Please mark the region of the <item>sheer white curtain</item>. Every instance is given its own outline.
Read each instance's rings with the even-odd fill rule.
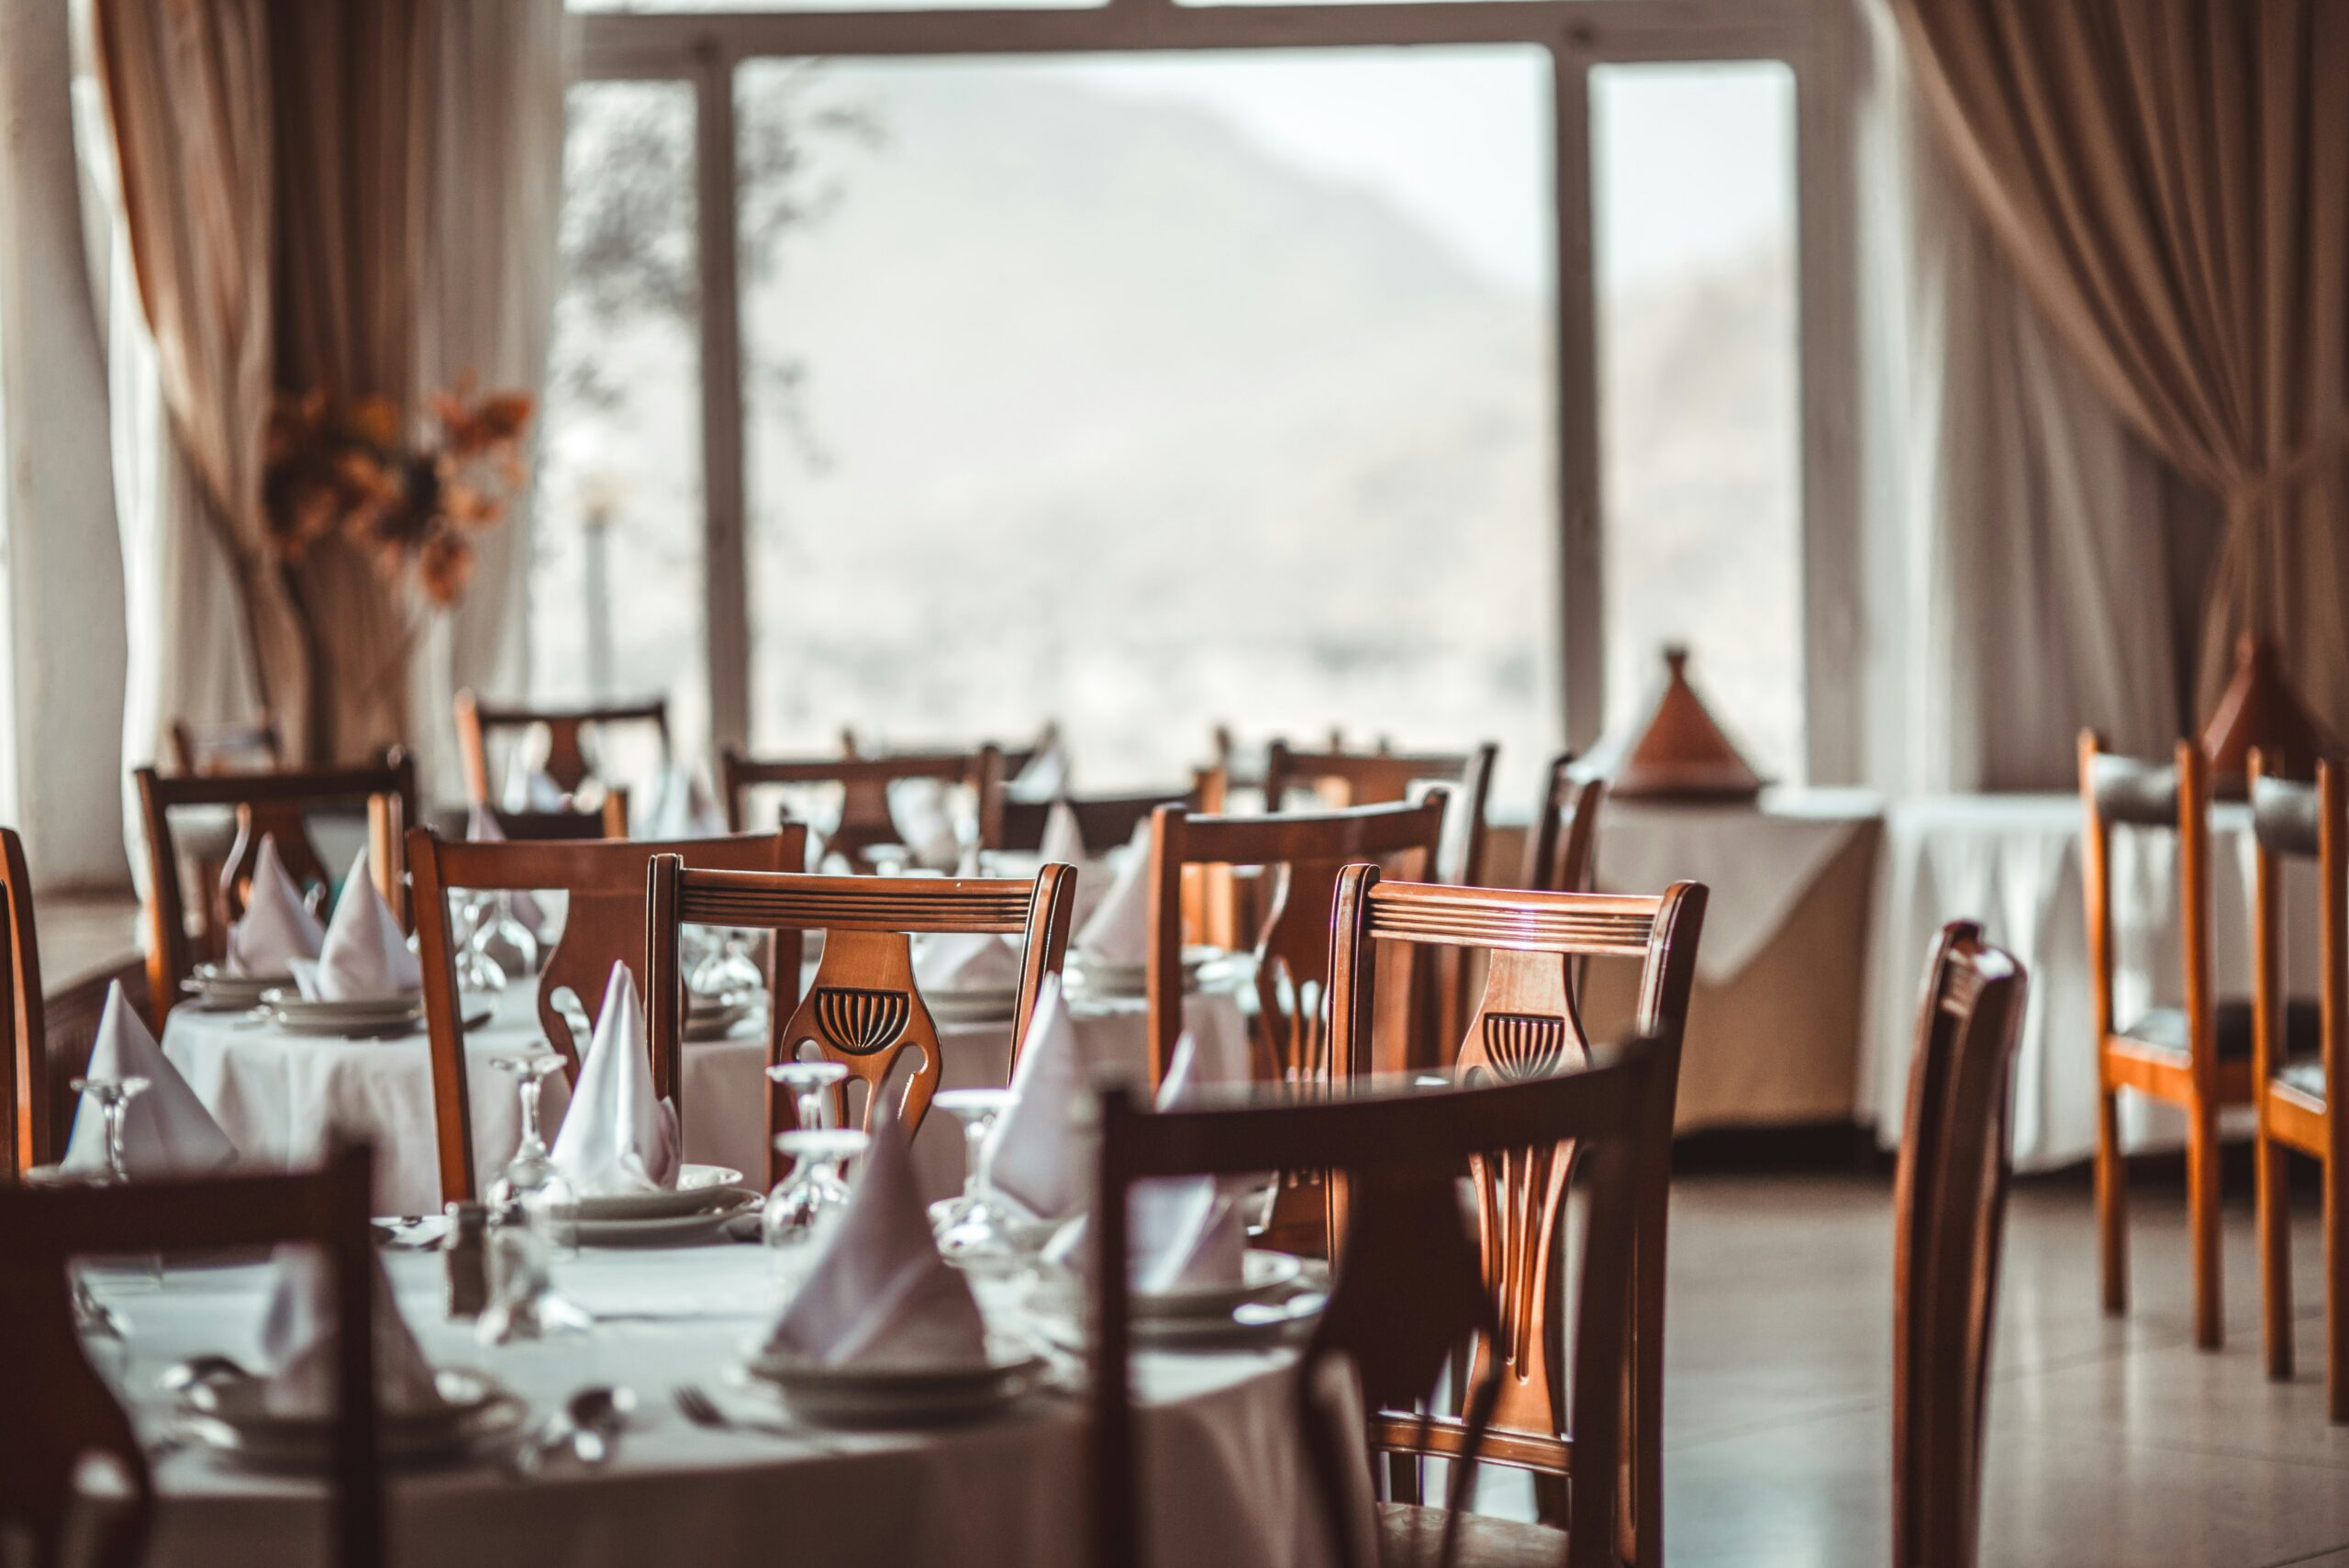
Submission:
[[[1879,428],[1878,525],[1892,531],[1874,578],[1878,647],[1898,673],[1873,691],[1882,743],[1871,748],[1876,784],[1900,793],[2074,788],[2076,731],[2092,724],[2123,751],[2161,755],[2181,731],[2179,649],[2185,642],[2174,606],[2170,481],[2164,466],[2124,426],[2040,318],[1922,122],[1881,5],[1872,6],[1866,133],[1878,140],[1874,179],[1881,282],[1895,292],[1876,315],[1877,386],[1893,403]]]

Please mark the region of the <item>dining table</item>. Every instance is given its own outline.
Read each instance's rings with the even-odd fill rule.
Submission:
[[[1087,1427],[1080,1341],[1063,1330],[1049,1375],[1014,1401],[974,1420],[865,1429],[810,1425],[742,1369],[791,1287],[787,1255],[759,1245],[714,1240],[692,1247],[584,1249],[552,1263],[554,1288],[593,1316],[593,1329],[574,1337],[492,1344],[445,1309],[443,1259],[434,1251],[388,1247],[381,1252],[399,1310],[434,1366],[485,1372],[527,1402],[536,1424],[583,1388],[626,1387],[634,1407],[607,1455],[593,1464],[562,1449],[529,1470],[510,1464],[511,1444],[390,1473],[386,1526],[392,1560],[452,1568],[769,1568],[779,1562],[984,1568],[1057,1568],[1086,1562]],[[312,1472],[265,1469],[179,1438],[161,1373],[190,1356],[224,1354],[256,1367],[272,1269],[244,1260],[199,1266],[86,1269],[92,1290],[126,1325],[122,1340],[92,1340],[93,1359],[128,1402],[152,1452],[158,1503],[150,1568],[266,1562],[280,1568],[328,1562],[324,1484]],[[1331,1561],[1297,1431],[1295,1329],[1202,1349],[1144,1348],[1134,1362],[1146,1541],[1160,1568]],[[1045,1336],[1044,1307],[1015,1278],[974,1282],[990,1329]],[[686,1418],[689,1393],[726,1425]]]

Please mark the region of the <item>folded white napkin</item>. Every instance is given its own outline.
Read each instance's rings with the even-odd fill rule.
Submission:
[[[128,1102],[123,1119],[124,1162],[128,1173],[139,1178],[212,1172],[235,1162],[239,1151],[129,1005],[118,982],[111,983],[86,1072],[90,1078],[117,1081],[137,1076],[148,1080],[149,1088]],[[94,1100],[84,1097],[77,1108],[62,1166],[69,1171],[101,1174],[108,1170],[102,1110]]]
[[[259,847],[241,917],[231,926],[228,946],[228,969],[233,973],[260,977],[287,975],[295,960],[316,960],[320,954],[325,932],[304,901],[301,890],[284,866],[273,834],[263,834]]]
[[[633,829],[637,838],[670,840],[718,837],[727,833],[726,821],[700,770],[676,764],[664,770],[658,788],[640,811]]]
[[[279,1416],[324,1417],[334,1407],[338,1380],[335,1355],[336,1307],[329,1259],[314,1246],[285,1246],[273,1254],[276,1276],[262,1331],[261,1347],[267,1383],[263,1394],[265,1408]],[[379,1407],[408,1414],[441,1405],[430,1366],[400,1314],[379,1255],[373,1262],[373,1330]]]
[[[1045,863],[1062,863],[1082,866],[1085,861],[1086,849],[1074,811],[1065,800],[1056,800],[1049,809],[1039,846],[1040,859]]]
[[[526,761],[524,752],[517,751],[509,766],[502,805],[507,811],[546,812],[565,809],[568,803],[565,795],[542,767]]]
[[[1125,849],[1110,886],[1082,928],[1076,943],[1083,957],[1103,963],[1133,966],[1147,962],[1150,938],[1149,918],[1150,823],[1143,822]]]
[[[1066,752],[1057,738],[1039,750],[1007,784],[1007,792],[1012,798],[1023,801],[1049,800],[1066,792],[1070,772]]]
[[[1021,974],[1020,952],[1008,939],[987,932],[946,932],[918,935],[914,940],[913,962],[916,983],[922,991],[998,991],[1017,987]]]
[[[1064,1218],[1080,1207],[1086,1188],[1074,1130],[1085,1085],[1076,1034],[1065,1006],[1058,975],[1045,977],[1010,1086],[1013,1098],[991,1130],[983,1156],[994,1189],[1041,1221]]]
[[[887,790],[887,803],[893,828],[917,864],[927,869],[952,870],[958,862],[961,845],[949,806],[945,781],[930,777],[892,780]]]
[[[351,1001],[415,995],[421,988],[420,966],[389,906],[369,874],[367,852],[362,849],[347,874],[317,962],[295,960],[291,968],[303,996],[311,1000]]]
[[[493,812],[484,805],[476,804],[470,808],[468,821],[468,839],[475,842],[503,842],[507,839]],[[510,895],[510,906],[515,918],[534,934],[544,929],[546,923],[543,911],[530,892],[516,891]]]
[[[941,1258],[918,1189],[907,1140],[892,1107],[885,1102],[873,1125],[872,1143],[845,1210],[823,1243],[814,1266],[767,1338],[768,1352],[792,1354],[825,1364],[970,1365],[985,1360],[985,1326],[972,1291],[962,1273]]]
[[[673,1103],[654,1096],[643,1008],[626,964],[616,963],[551,1157],[577,1196],[596,1197],[674,1188],[681,1162],[679,1126]]]

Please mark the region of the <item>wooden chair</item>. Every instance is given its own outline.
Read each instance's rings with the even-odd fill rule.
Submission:
[[[1669,1141],[1680,1051],[1708,893],[1702,884],[1677,883],[1657,896],[1525,893],[1385,881],[1375,865],[1347,867],[1337,887],[1330,962],[1330,1050],[1337,1073],[1359,1081],[1378,1067],[1375,995],[1380,949],[1442,946],[1485,954],[1484,988],[1450,1068],[1462,1085],[1543,1075],[1586,1065],[1593,1052],[1567,978],[1577,959],[1629,958],[1643,971],[1634,1029],[1654,1041],[1661,1110],[1637,1184],[1629,1419],[1631,1533],[1624,1557],[1643,1565],[1661,1563],[1663,1351]],[[1510,1434],[1510,1464],[1558,1478],[1568,1474],[1560,1379],[1549,1358],[1556,1290],[1550,1276],[1566,1169],[1545,1151],[1479,1163],[1475,1187],[1481,1242],[1502,1306],[1497,1362],[1504,1375],[1493,1418]],[[1415,1443],[1398,1429],[1386,1446],[1394,1452],[1446,1455],[1442,1443]],[[1330,1233],[1342,1231],[1333,1208]]]
[[[1190,790],[1088,796],[1063,796],[1049,800],[1024,801],[1004,795],[996,810],[982,813],[983,820],[992,823],[997,840],[982,844],[986,849],[1032,852],[1040,849],[1052,806],[1064,804],[1072,810],[1088,854],[1097,856],[1129,841],[1162,806],[1198,809],[1196,787]]]
[[[1930,967],[1912,1051],[1907,1114],[1895,1184],[1894,1568],[1972,1568],[1976,1562],[1984,1413],[2009,1169],[2009,1085],[2026,997],[2027,975],[2009,954],[1981,943],[1978,926],[1960,920],[1943,928]]]
[[[1294,791],[1312,791],[1332,807],[1358,806],[1407,801],[1415,786],[1440,783],[1454,786],[1451,806],[1458,815],[1447,823],[1446,840],[1433,879],[1459,886],[1475,883],[1481,875],[1489,789],[1498,747],[1489,741],[1465,753],[1399,753],[1382,748],[1374,751],[1302,751],[1276,740],[1271,744],[1264,780],[1267,809],[1280,812]]]
[[[255,718],[201,724],[175,718],[170,727],[177,768],[181,773],[198,773],[276,771],[284,765],[283,737],[275,717],[265,711]]]
[[[469,690],[455,698],[455,719],[469,796],[474,803],[494,804],[498,797],[492,784],[489,742],[498,732],[544,728],[550,741],[543,771],[560,791],[575,795],[595,773],[585,732],[634,725],[648,725],[657,732],[662,755],[666,756],[671,740],[665,700],[565,708],[487,704]]]
[[[1326,1083],[1330,1075],[1326,1006],[1331,982],[1330,917],[1342,868],[1363,861],[1390,861],[1405,874],[1426,876],[1437,852],[1445,802],[1433,796],[1428,801],[1264,817],[1203,816],[1172,806],[1159,807],[1152,819],[1147,995],[1151,1082],[1163,1080],[1183,1029],[1184,870],[1187,867],[1264,867],[1272,884],[1264,921],[1246,940],[1255,957],[1256,1011],[1252,1020],[1260,1081],[1300,1086]]]
[[[368,813],[369,868],[395,914],[404,914],[407,897],[400,853],[401,833],[418,819],[417,776],[412,760],[395,749],[379,764],[358,767],[286,770],[272,773],[161,776],[150,767],[135,771],[148,851],[149,973],[152,1018],[159,1034],[194,967],[172,813],[204,806],[236,808],[239,828],[216,886],[205,890],[211,924],[223,931],[241,915],[262,838],[273,835],[282,862],[297,883],[321,890],[333,882],[309,835],[306,817],[315,810],[360,807]]]
[[[452,891],[538,892],[561,889],[568,895],[563,927],[538,977],[538,1012],[546,1040],[564,1058],[567,1075],[575,1079],[585,1041],[577,1040],[556,998],[568,988],[593,1022],[614,962],[625,962],[643,984],[649,940],[646,890],[652,857],[666,852],[705,868],[778,873],[805,863],[805,826],[791,823],[774,832],[686,842],[638,840],[453,842],[419,828],[407,840],[433,1073],[436,1129],[443,1200],[471,1200],[478,1188],[471,1142],[470,1090],[455,966],[456,946],[448,895]],[[651,1042],[654,1080],[662,1095],[674,1094],[680,1076],[673,1038]],[[770,975],[774,995],[796,995],[796,963],[787,975]]]
[[[2254,750],[2250,757],[2250,792],[2256,847],[2254,903],[2254,1080],[2257,1111],[2257,1197],[2266,1366],[2272,1379],[2291,1378],[2294,1363],[2288,1154],[2294,1151],[2315,1158],[2321,1165],[2327,1402],[2332,1422],[2349,1422],[2349,1127],[2332,1114],[2329,1090],[2349,1073],[2349,787],[2341,764],[2319,762],[2314,784],[2293,784],[2266,775],[2263,755]],[[2320,883],[2316,910],[2322,956],[2321,986],[2311,1048],[2306,1006],[2286,995],[2278,921],[2283,861],[2314,858]]]
[[[974,752],[905,753],[878,758],[754,759],[730,746],[720,753],[720,788],[729,829],[744,831],[748,792],[763,786],[800,789],[837,788],[841,795],[841,809],[833,828],[822,836],[823,850],[841,853],[854,874],[870,870],[863,858],[867,849],[898,844],[900,836],[888,810],[888,787],[898,781],[928,779],[974,788],[980,806],[979,843],[989,844],[1001,836],[990,815],[1002,807],[1003,755],[989,746]]]
[[[1543,793],[1530,828],[1521,884],[1530,891],[1589,892],[1595,869],[1597,824],[1607,795],[1604,779],[1576,776],[1573,752],[1557,755],[1549,765]]]
[[[2080,737],[2080,778],[2084,810],[2083,875],[2098,1044],[2099,1101],[2095,1175],[2105,1311],[2117,1316],[2127,1308],[2125,1173],[2118,1127],[2118,1095],[2128,1089],[2180,1107],[2188,1118],[2188,1174],[2196,1342],[2213,1350],[2222,1342],[2218,1122],[2221,1107],[2252,1103],[2253,1018],[2250,999],[2220,1000],[2212,977],[2208,763],[2196,741],[2179,740],[2174,765],[2164,767],[2106,753],[2092,730]],[[2115,1018],[2110,837],[2116,825],[2177,834],[2184,1006],[2154,1008],[2138,1018]]]
[[[619,839],[629,838],[629,795],[626,788],[608,788],[597,806],[576,810],[507,810],[492,807],[491,814],[507,840],[521,842],[551,842]]]
[[[1060,743],[1062,734],[1056,721],[1047,721],[1030,740],[1008,744],[997,741],[985,742],[973,751],[994,750],[1000,758],[1006,782],[1015,777],[1046,750]],[[843,726],[841,731],[841,755],[849,759],[885,760],[894,754],[887,748],[874,749],[862,745],[852,727]],[[907,749],[909,754],[919,755],[954,748],[916,747]]]
[[[781,875],[691,868],[677,853],[660,853],[651,860],[649,893],[648,1010],[657,1083],[663,1063],[677,1061],[685,980],[679,958],[679,929],[685,923],[774,931],[781,951],[795,952],[799,931],[826,932],[821,958],[806,995],[776,988],[770,1016],[788,1019],[770,1034],[770,1062],[796,1058],[803,1045],[845,1066],[866,1089],[862,1119],[869,1126],[885,1086],[912,1051],[897,1113],[909,1136],[918,1129],[942,1075],[939,1034],[914,976],[909,938],[914,933],[981,932],[1023,936],[1022,974],[1011,1030],[1015,1050],[1025,1038],[1043,978],[1061,972],[1068,937],[1073,867],[1046,864],[1032,880]],[[779,1132],[796,1126],[791,1096],[768,1083],[768,1127]],[[850,1107],[846,1083],[836,1092],[835,1107],[843,1123]]]
[[[54,1162],[61,1155],[50,1110],[52,1095],[49,1067],[47,1030],[31,882],[20,838],[13,829],[0,828],[0,906],[6,906],[6,964],[0,973],[8,991],[3,1006],[11,1032],[8,1067],[0,1093],[6,1100],[0,1107],[0,1137],[7,1140],[0,1172],[16,1173]]]
[[[71,1263],[79,1255],[148,1255],[176,1251],[210,1251],[306,1240],[325,1249],[330,1262],[337,1311],[337,1402],[327,1513],[333,1561],[346,1568],[374,1568],[384,1561],[383,1485],[373,1355],[374,1260],[370,1227],[372,1160],[363,1147],[335,1151],[317,1173],[144,1182],[127,1186],[0,1187],[0,1403],[18,1416],[0,1425],[0,1531],[24,1539],[34,1568],[59,1568],[72,1561],[129,1568],[143,1558],[154,1524],[157,1501],[150,1461],[130,1416],[90,1362],[73,1317]],[[94,1453],[111,1457],[127,1481],[128,1496],[92,1509],[74,1482],[81,1462]],[[87,1530],[73,1529],[76,1514],[87,1514]]]
[[[1346,1215],[1329,1301],[1306,1349],[1297,1380],[1300,1435],[1332,1555],[1347,1568],[1464,1562],[1615,1568],[1634,1521],[1624,1513],[1623,1372],[1634,1333],[1629,1292],[1644,1185],[1666,1159],[1671,1116],[1670,1044],[1633,1042],[1607,1066],[1439,1092],[1361,1094],[1284,1106],[1149,1111],[1128,1089],[1108,1090],[1100,1100],[1096,1247],[1103,1258],[1126,1254],[1126,1195],[1139,1181],[1196,1173],[1239,1174],[1295,1162],[1337,1172]],[[1469,1237],[1457,1196],[1463,1173],[1483,1179],[1497,1162],[1541,1165],[1561,1191],[1574,1171],[1588,1199],[1579,1235],[1566,1436],[1545,1430],[1534,1443],[1508,1427],[1509,1368],[1489,1352],[1507,1339],[1514,1282],[1489,1269],[1490,1243]],[[1110,1566],[1141,1562],[1126,1270],[1094,1269],[1093,1428],[1095,1562]],[[1451,1509],[1442,1513],[1402,1502],[1378,1505],[1375,1546],[1357,1526],[1367,1481],[1349,1465],[1341,1419],[1357,1375],[1374,1450],[1402,1440],[1457,1456]],[[1535,1458],[1570,1467],[1575,1479],[1569,1530],[1470,1516],[1463,1509],[1477,1460],[1515,1466]],[[1461,1418],[1419,1414],[1461,1341],[1479,1347]]]

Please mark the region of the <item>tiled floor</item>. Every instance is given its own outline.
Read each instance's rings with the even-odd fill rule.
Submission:
[[[2133,1311],[2122,1321],[2100,1314],[2089,1192],[2084,1180],[2019,1183],[2011,1204],[1991,1394],[1982,1558],[1986,1565],[2062,1565],[2066,1568],[2264,1568],[2289,1563],[2349,1568],[2349,1430],[2326,1422],[2318,1332],[2321,1306],[2313,1197],[2300,1198],[2296,1243],[2299,1375],[2291,1385],[2268,1383],[2258,1347],[2258,1287],[2247,1182],[2227,1211],[2227,1348],[2214,1354],[2191,1348],[2183,1205],[2174,1184],[2141,1182],[2132,1194]],[[1864,1177],[1702,1175],[1675,1183],[1668,1313],[1666,1560],[1675,1568],[1839,1568],[1889,1561],[1890,1183]]]

